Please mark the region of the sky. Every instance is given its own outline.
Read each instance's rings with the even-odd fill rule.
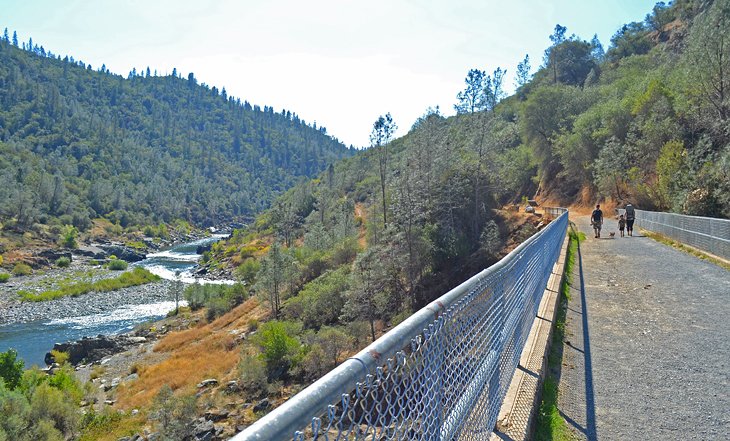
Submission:
[[[225,89],[228,94],[257,105],[290,110],[306,121],[327,128],[328,133],[348,145],[367,147],[372,126],[378,116],[390,112],[399,127],[397,136],[404,135],[428,107],[439,106],[443,115],[452,115],[457,93],[464,88],[464,78],[472,67],[491,72],[500,67],[508,70],[504,86],[511,93],[517,64],[528,54],[534,72],[541,64],[544,50],[550,45],[549,36],[558,22],[586,41],[596,34],[607,50],[612,35],[625,23],[642,20],[656,2],[643,0],[467,0],[308,0],[196,0],[0,0],[0,29],[16,30],[20,41],[31,39],[56,54],[69,55],[97,68],[104,64],[113,72],[126,76],[132,70],[156,69],[159,74],[171,73],[174,67],[184,78],[192,71],[199,82]]]

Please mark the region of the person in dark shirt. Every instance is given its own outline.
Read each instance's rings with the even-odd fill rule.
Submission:
[[[620,232],[620,237],[624,237],[624,230],[626,223],[626,221],[623,214],[621,214],[619,219],[618,222],[618,228]]]
[[[600,233],[603,221],[603,214],[601,208],[600,210],[600,205],[596,205],[596,209],[592,212],[591,217],[591,223],[593,227],[595,235],[595,238],[600,238]]]
[[[626,223],[627,233],[629,236],[633,236],[633,227],[635,219],[635,210],[632,204],[628,203],[625,207],[626,219]]]

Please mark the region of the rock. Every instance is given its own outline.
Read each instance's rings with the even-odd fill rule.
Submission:
[[[111,383],[111,387],[114,388],[118,386],[121,382],[121,378],[119,377],[115,377],[112,381]]]
[[[109,405],[113,405],[115,402],[115,400],[106,400],[105,399],[104,404]]]
[[[135,373],[128,375],[124,380],[124,382],[127,382],[137,380],[139,377],[140,376],[136,373]]]
[[[139,414],[139,410],[138,409],[134,409],[131,411],[131,415],[134,416],[138,415]]]
[[[535,208],[533,206],[529,205],[526,205],[524,209],[525,213],[533,213],[535,212]]]
[[[253,411],[256,412],[261,412],[267,410],[270,406],[269,400],[265,398],[258,403],[253,407]]]
[[[196,254],[202,255],[203,253],[211,250],[212,248],[212,243],[207,243],[209,244],[202,245],[198,245],[198,246],[196,249]]]
[[[128,437],[123,437],[121,438],[120,438],[116,441],[132,441],[132,438]]]
[[[74,251],[78,255],[79,255],[99,260],[100,259],[105,259],[107,256],[106,252],[102,249],[96,246],[91,245],[89,246],[81,246]]]
[[[119,259],[124,260],[128,262],[137,262],[142,260],[146,258],[146,255],[132,248],[125,246],[121,244],[108,244],[110,245],[103,244],[98,247],[102,249],[109,255],[115,255]]]
[[[237,381],[233,380],[227,383],[225,388],[226,392],[230,393],[234,393],[239,391],[240,389]]]
[[[225,419],[229,417],[229,412],[224,410],[212,410],[207,412],[206,411],[205,416],[206,420],[211,420],[209,421],[217,422]]]
[[[218,380],[213,378],[208,379],[204,380],[196,385],[198,388],[202,388],[210,386],[214,386],[218,384]]]
[[[65,352],[69,354],[69,362],[74,365],[84,362],[88,363],[99,360],[122,350],[117,339],[99,335],[98,337],[86,337],[74,342],[54,344],[53,349],[60,352]],[[44,358],[47,365],[52,364],[55,360],[49,351]]]
[[[71,251],[66,251],[50,249],[45,249],[35,255],[45,258],[53,262],[62,257],[66,257],[71,261],[73,260]]]
[[[143,337],[132,337],[123,335],[109,336],[100,335],[96,337],[85,337],[77,341],[64,343],[55,343],[53,350],[69,353],[69,362],[73,365],[78,365],[81,363],[89,364],[100,361],[101,366],[107,364],[113,355],[122,352],[138,344],[148,340]],[[50,352],[45,355],[45,362],[49,365],[55,362]]]
[[[203,419],[198,419],[192,431],[193,439],[197,441],[211,441],[215,433],[215,427],[212,421]]]

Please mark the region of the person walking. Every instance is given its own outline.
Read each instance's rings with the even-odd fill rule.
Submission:
[[[635,210],[632,204],[628,203],[625,207],[626,228],[628,236],[633,236],[633,227],[635,219]]]
[[[621,214],[619,219],[618,222],[618,228],[620,232],[620,237],[624,237],[624,231],[626,223],[626,221],[623,214]]]
[[[600,233],[603,222],[603,214],[599,204],[597,204],[591,215],[591,223],[593,227],[595,235],[595,238],[600,238]]]

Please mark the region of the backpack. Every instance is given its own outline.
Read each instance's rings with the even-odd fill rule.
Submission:
[[[635,218],[635,212],[634,207],[630,204],[628,204],[625,208],[626,217],[625,215],[626,220],[634,220]]]

